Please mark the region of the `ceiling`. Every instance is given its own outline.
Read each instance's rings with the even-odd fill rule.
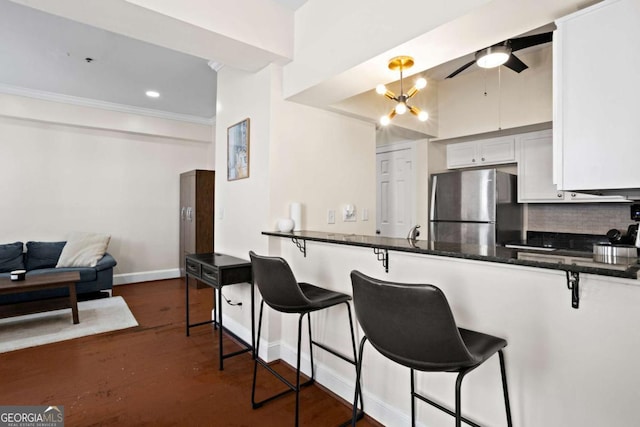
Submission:
[[[210,122],[216,112],[216,71],[209,67],[207,60],[138,40],[18,4],[8,0],[0,0],[0,92],[48,98],[72,97],[76,101],[88,100],[108,105],[138,109],[149,112],[163,112],[178,118],[200,122]],[[294,11],[308,0],[274,0]],[[160,93],[159,98],[150,98],[145,95],[146,90],[154,90]]]
[[[0,0],[0,36],[3,40],[0,46],[0,92],[16,93],[15,88],[25,89],[20,95],[38,95],[54,94],[139,109],[152,113],[163,112],[182,119],[210,123],[216,112],[216,74],[205,59],[98,28],[7,0]],[[422,72],[429,80],[440,80],[471,58],[470,54]],[[292,10],[296,10],[309,0],[273,0]],[[347,100],[351,102],[362,101],[369,104],[365,97],[378,96],[372,91],[374,84],[369,89]],[[147,98],[144,93],[149,89],[159,91],[161,96],[155,99]],[[466,71],[471,73],[475,66]]]

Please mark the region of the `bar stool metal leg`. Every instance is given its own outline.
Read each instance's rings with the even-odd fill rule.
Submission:
[[[352,313],[351,308],[349,302],[345,302],[347,309],[349,319],[349,323],[351,335],[352,348],[353,352],[353,363],[356,369],[356,375],[358,367],[357,369],[359,359],[357,353],[356,348],[356,344]],[[359,397],[360,403],[360,409],[357,413],[356,418],[356,422],[364,417],[364,410],[363,397],[361,392]],[[356,388],[360,387],[359,379],[356,379]],[[349,421],[342,425],[345,426],[349,424]]]
[[[301,353],[301,342],[302,326],[302,322],[304,317],[304,313],[300,314],[298,322],[298,331],[297,354],[296,379],[296,387],[295,391],[296,395],[295,412],[295,426],[298,427],[299,423],[299,406],[300,384],[300,375]]]
[[[355,427],[358,420],[364,416],[364,412],[362,409],[358,415],[357,405],[359,398],[362,404],[361,374],[364,346],[367,340],[366,335],[360,341],[358,357],[356,359],[356,376],[355,393],[352,414],[352,418],[351,423],[352,427]]]
[[[315,370],[313,352],[313,341],[312,337],[311,324],[310,313],[307,313],[308,326],[309,344],[310,359],[311,367],[311,379],[315,381]]]
[[[505,366],[503,350],[499,350],[498,354],[499,354],[500,365],[502,381],[506,413],[507,419],[507,423],[508,427],[512,427],[512,420],[509,400],[507,383]]]
[[[412,427],[415,427],[415,420],[416,416],[415,405],[415,373],[413,369],[410,369],[410,377],[411,399],[411,417]]]

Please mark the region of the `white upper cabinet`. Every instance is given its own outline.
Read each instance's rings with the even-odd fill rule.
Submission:
[[[447,168],[451,169],[469,167],[494,165],[498,164],[513,163],[516,161],[515,148],[515,140],[514,136],[507,136],[503,137],[493,138],[474,141],[450,144],[446,146],[447,156]]]
[[[553,42],[554,54],[554,181],[561,190],[597,190],[640,189],[640,175],[638,168],[640,157],[640,40],[640,2],[636,0],[607,0],[558,20]],[[620,191],[616,194],[633,194],[628,191]]]
[[[552,179],[552,163],[553,151],[552,130],[546,130],[518,135],[516,139],[518,158],[518,203],[574,203],[597,202],[626,202],[622,196],[598,196],[558,190]]]
[[[518,136],[517,141],[518,147],[518,203],[538,203],[565,202],[565,196],[564,191],[558,191],[552,179],[552,156],[553,152],[552,141],[552,130],[544,130],[546,131],[535,132]]]

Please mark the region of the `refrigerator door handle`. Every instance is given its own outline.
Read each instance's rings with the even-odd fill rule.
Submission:
[[[435,218],[435,204],[436,198],[437,180],[437,176],[435,175],[433,176],[432,177],[432,189],[430,207],[430,220],[434,220]]]

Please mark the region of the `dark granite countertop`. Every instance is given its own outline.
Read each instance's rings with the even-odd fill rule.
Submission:
[[[391,251],[406,252],[508,264],[592,274],[631,279],[637,279],[640,266],[637,262],[626,264],[610,264],[595,262],[591,251],[562,250],[548,251],[542,251],[526,248],[508,248],[501,246],[489,246],[470,244],[457,244],[420,240],[412,241],[408,239],[311,231],[284,232],[274,231],[265,231],[262,235],[302,240],[381,249]]]

